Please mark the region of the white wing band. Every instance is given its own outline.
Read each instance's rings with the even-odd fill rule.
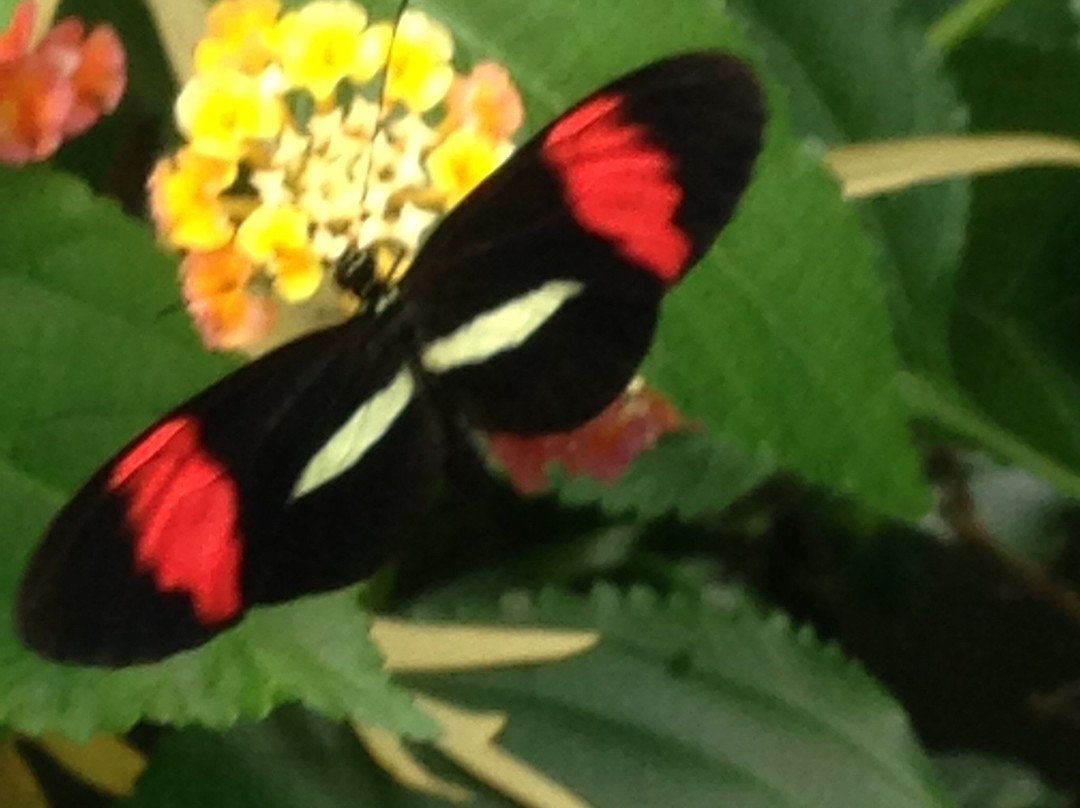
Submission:
[[[431,372],[438,373],[462,366],[481,363],[495,355],[519,347],[548,320],[566,302],[579,294],[585,288],[581,282],[570,280],[555,280],[546,283],[534,290],[513,299],[463,325],[453,332],[428,344],[422,352],[422,365]]]
[[[415,385],[411,372],[404,367],[389,384],[364,402],[331,437],[307,463],[292,490],[291,499],[295,500],[340,475],[356,464],[373,445],[388,432],[394,422],[406,407],[415,389]]]

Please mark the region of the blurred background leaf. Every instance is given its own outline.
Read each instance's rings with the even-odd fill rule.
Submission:
[[[1031,769],[1010,761],[975,755],[938,756],[934,762],[944,784],[954,797],[959,808],[1065,808],[1069,803],[1067,798],[1050,787]]]
[[[915,743],[901,712],[858,667],[777,616],[763,616],[735,589],[711,593],[708,600],[664,601],[644,589],[622,595],[607,587],[584,598],[551,591],[539,596],[506,595],[499,605],[428,603],[413,614],[514,623],[601,627],[605,638],[595,651],[558,665],[480,674],[408,677],[410,683],[454,702],[510,713],[503,743],[508,750],[571,789],[595,808],[629,805],[747,806],[860,804],[871,798],[877,806],[946,806],[952,803],[934,782],[932,770]],[[260,727],[242,726],[222,736],[188,730],[164,741],[136,796],[133,805],[351,805],[436,805],[439,801],[400,790],[374,769],[348,731],[290,709]],[[439,774],[460,782],[469,779],[428,753],[420,754]],[[475,804],[494,807],[513,804],[481,787]]]

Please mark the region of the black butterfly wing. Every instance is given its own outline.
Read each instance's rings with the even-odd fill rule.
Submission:
[[[425,513],[447,452],[446,413],[432,411],[432,397],[448,402],[481,428],[543,433],[573,427],[598,411],[624,387],[649,346],[662,293],[700,258],[730,216],[759,147],[763,115],[757,86],[742,62],[724,54],[704,53],[668,59],[625,77],[594,94],[543,131],[454,211],[426,244],[403,285],[401,301],[378,317],[364,316],[289,344],[233,374],[161,419],[108,462],[56,517],[28,566],[16,606],[19,631],[27,645],[54,659],[113,665],[156,659],[203,642],[238,620],[249,606],[340,586],[365,577],[394,553]]]
[[[31,648],[53,659],[117,666],[156,659],[199,644],[237,621],[249,606],[341,586],[366,577],[394,554],[425,512],[443,463],[442,433],[406,361],[406,347],[387,335],[395,323],[360,317],[289,344],[237,371],[170,413],[129,444],[91,478],[55,518],[28,566],[17,602],[17,622],[21,636]]]
[[[764,116],[760,91],[746,64],[728,54],[704,51],[663,60],[621,78],[585,99],[533,138],[453,211],[432,235],[403,282],[403,298],[421,339],[423,364],[473,427],[541,434],[569,429],[592,417],[624,389],[650,345],[662,294],[703,256],[734,211],[760,147]]]

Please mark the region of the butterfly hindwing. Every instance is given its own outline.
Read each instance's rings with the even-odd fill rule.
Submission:
[[[366,577],[395,552],[424,512],[442,466],[442,435],[417,387],[403,347],[385,334],[394,324],[360,318],[289,344],[239,370],[157,422],[103,467],[56,517],[26,571],[18,605],[19,629],[27,644],[53,658],[112,665],[154,659],[200,643],[237,621],[249,606],[341,586]]]
[[[629,74],[589,96],[534,137],[448,216],[428,241],[403,283],[403,295],[424,347],[421,359],[475,427],[536,434],[571,429],[597,413],[625,387],[650,345],[662,294],[702,257],[733,212],[760,146],[764,115],[760,93],[749,69],[733,55],[708,52],[673,57]]]

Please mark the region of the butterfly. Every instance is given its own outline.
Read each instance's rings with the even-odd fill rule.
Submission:
[[[290,342],[226,377],[166,415],[123,448],[87,481],[52,522],[24,573],[16,609],[17,630],[25,644],[45,657],[73,663],[116,666],[152,661],[203,643],[241,619],[248,608],[341,587],[368,577],[403,547],[429,507],[456,441],[476,430],[539,434],[569,431],[597,414],[627,386],[651,343],[663,295],[705,254],[735,210],[760,149],[765,115],[761,93],[751,70],[737,57],[721,52],[694,52],[664,59],[621,77],[585,98],[533,137],[438,224],[396,289],[370,289],[378,301],[347,321]]]

